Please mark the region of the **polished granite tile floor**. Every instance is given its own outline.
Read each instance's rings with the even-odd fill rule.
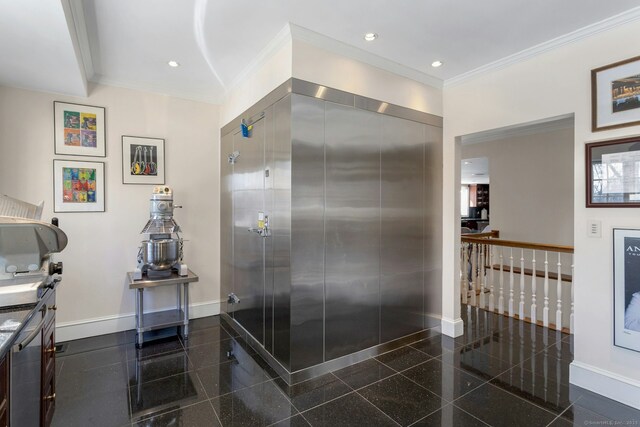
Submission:
[[[253,349],[217,317],[194,319],[189,340],[185,341],[174,336],[148,343],[140,350],[135,348],[133,331],[95,337],[65,343],[57,359],[57,399],[54,426],[297,426],[535,426],[640,425],[640,412],[629,407],[569,384],[569,365],[573,358],[573,344],[570,336],[469,307],[463,307],[466,335],[452,340],[432,329],[429,338],[309,381],[289,386],[276,375]]]

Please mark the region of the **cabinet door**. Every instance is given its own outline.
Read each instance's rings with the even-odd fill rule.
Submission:
[[[8,365],[8,357],[4,356],[0,361],[0,427],[8,427],[9,402],[9,398]]]
[[[41,418],[41,426],[46,427],[50,425],[53,417],[55,406],[55,313],[51,319],[46,322],[43,329],[42,340],[42,368],[41,373],[42,377],[41,384],[41,406],[40,410]]]

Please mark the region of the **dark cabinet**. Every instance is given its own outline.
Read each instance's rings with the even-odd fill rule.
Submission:
[[[50,318],[45,321],[45,326],[43,327],[42,342],[41,377],[41,406],[40,411],[41,421],[40,425],[45,427],[50,426],[55,408],[55,310],[55,306],[49,308],[48,314]]]
[[[478,184],[476,190],[476,208],[481,209],[486,208],[488,211],[489,207],[489,184]]]
[[[5,355],[0,361],[0,427],[8,427],[9,403],[9,384],[8,357]]]

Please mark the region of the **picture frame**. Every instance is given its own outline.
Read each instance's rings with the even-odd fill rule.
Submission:
[[[614,345],[620,347],[640,352],[640,280],[637,279],[640,275],[640,229],[613,228],[614,279]]]
[[[54,212],[58,213],[67,212],[105,212],[105,177],[104,162],[67,160],[53,159],[54,187]]]
[[[105,108],[102,107],[54,101],[54,154],[63,155],[93,157],[106,157],[106,137]]]
[[[586,207],[640,207],[640,136],[585,144],[586,176],[587,181],[586,190]]]
[[[640,56],[635,57],[597,68],[591,71],[592,111],[592,131],[594,132],[630,126],[640,125]]]
[[[123,184],[161,185],[165,184],[165,169],[164,146],[165,140],[160,138],[141,137],[122,135],[122,168]]]

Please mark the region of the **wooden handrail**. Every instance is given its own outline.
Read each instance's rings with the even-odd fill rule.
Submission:
[[[574,247],[572,246],[545,244],[534,243],[496,239],[490,239],[474,237],[467,237],[470,235],[465,235],[461,237],[461,241],[467,243],[473,243],[487,245],[491,245],[524,249],[569,253],[574,253]]]
[[[463,237],[486,238],[499,238],[499,230],[494,230],[489,232],[483,233],[464,233],[460,235]]]

